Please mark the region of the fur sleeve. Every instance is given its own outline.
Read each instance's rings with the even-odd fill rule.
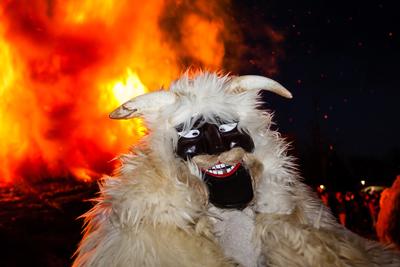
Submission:
[[[349,266],[370,266],[376,267],[380,266],[393,267],[400,266],[400,257],[399,253],[376,242],[364,239],[349,231],[326,216],[327,214],[322,210],[320,216],[324,217],[317,223],[310,223],[310,214],[306,214],[304,208],[300,205],[290,214],[259,214],[257,217],[257,224],[256,235],[261,236],[262,248],[262,252],[265,256],[268,266],[322,266],[326,267]],[[314,205],[317,203],[308,203]]]
[[[140,163],[140,169],[131,170],[123,169],[118,177],[106,177],[101,186],[101,195],[96,204],[89,212],[84,215],[86,224],[84,236],[76,253],[76,259],[73,266],[77,267],[148,266],[232,266],[231,262],[225,258],[221,250],[211,237],[208,220],[202,214],[202,199],[194,189],[197,178],[186,175],[180,171],[180,175],[165,174],[151,159],[147,158]]]

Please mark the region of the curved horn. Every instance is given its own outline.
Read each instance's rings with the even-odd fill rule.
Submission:
[[[266,77],[254,75],[246,75],[242,76],[239,76],[232,79],[227,91],[230,92],[234,92],[241,89],[244,91],[249,90],[258,89],[270,91],[284,97],[289,98],[293,97],[291,93],[287,89],[277,82],[273,80]]]
[[[109,116],[112,119],[127,119],[136,117],[150,112],[154,112],[158,111],[162,107],[174,103],[176,99],[175,95],[173,93],[166,91],[159,91],[150,93],[140,95],[126,102],[110,113]]]

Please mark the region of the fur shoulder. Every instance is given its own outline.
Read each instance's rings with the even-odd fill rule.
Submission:
[[[198,178],[190,175],[187,171],[167,169],[168,175],[160,168],[154,168],[160,162],[148,152],[139,152],[135,154],[125,155],[121,157],[123,164],[116,177],[105,177],[100,185],[101,191],[96,205],[84,215],[86,227],[84,236],[77,251],[74,266],[231,266],[232,262],[225,258],[221,250],[212,238],[208,220],[202,213],[205,202],[195,190],[203,190]]]

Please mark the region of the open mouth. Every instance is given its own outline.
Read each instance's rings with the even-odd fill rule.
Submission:
[[[209,175],[214,177],[221,178],[227,177],[230,176],[237,171],[241,164],[239,163],[238,163],[234,165],[230,165],[222,163],[219,162],[213,166],[207,169],[203,169],[204,172]]]

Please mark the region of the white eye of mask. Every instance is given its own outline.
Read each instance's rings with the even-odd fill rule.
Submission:
[[[184,131],[178,132],[179,136],[186,138],[194,138],[199,136],[200,135],[200,131],[197,129],[193,129],[188,131],[182,132]]]
[[[229,132],[236,128],[237,124],[237,123],[234,122],[234,123],[221,124],[218,129],[220,130],[218,131],[222,133],[226,132]]]

